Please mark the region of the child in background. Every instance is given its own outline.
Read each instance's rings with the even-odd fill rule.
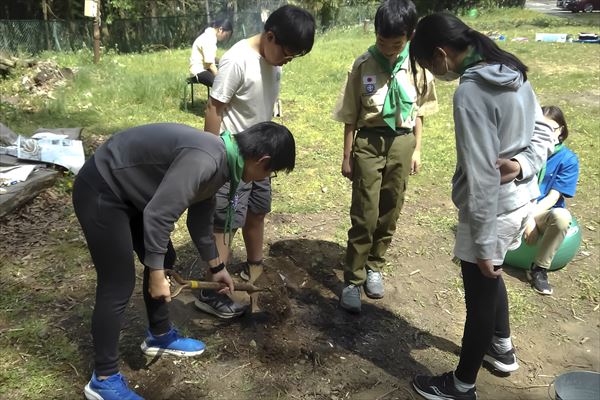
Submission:
[[[238,42],[227,51],[220,60],[219,73],[215,79],[207,105],[205,121],[205,131],[218,134],[226,130],[235,134],[257,123],[272,120],[274,104],[279,95],[281,72],[281,66],[310,52],[314,43],[315,23],[313,16],[305,10],[288,4],[274,11],[265,22],[263,32]],[[254,282],[262,272],[264,220],[271,207],[271,186],[270,177],[263,180],[241,184],[236,195],[236,214],[231,228],[235,230],[241,227],[246,248],[247,260],[241,278]],[[199,309],[222,318],[230,318],[242,315],[246,308],[232,301],[228,296],[201,291],[195,304]],[[225,233],[226,212],[229,202],[229,188],[226,184],[218,193],[214,225],[216,243],[223,261],[227,264],[229,253],[229,237]]]
[[[233,32],[232,22],[228,19],[216,20],[210,27],[209,27],[194,41],[191,52],[190,61],[190,72],[196,83],[200,83],[210,87],[213,85],[214,79],[218,72],[217,66],[218,62],[216,57],[217,49],[217,43],[229,40]]]
[[[344,268],[345,286],[340,297],[340,306],[346,310],[357,313],[361,311],[361,289],[364,285],[365,294],[371,298],[379,299],[385,296],[381,270],[385,264],[384,257],[396,228],[396,223],[403,204],[409,174],[418,172],[420,165],[421,140],[424,116],[437,112],[437,100],[431,75],[425,73],[413,74],[409,61],[409,41],[417,22],[416,6],[409,0],[386,0],[379,7],[375,16],[376,43],[355,60],[333,114],[334,119],[344,123],[344,139],[341,174],[352,181],[352,199],[350,214],[352,226],[349,230]],[[417,96],[415,85],[426,80],[428,89],[422,96]]]
[[[577,156],[563,144],[569,134],[567,123],[561,109],[555,106],[541,107],[546,120],[553,130],[555,142],[554,151],[538,175],[538,180],[541,193],[535,205],[532,218],[528,222],[524,235],[524,239],[528,244],[533,245],[539,240],[538,250],[528,275],[534,290],[543,295],[551,295],[553,290],[548,281],[547,271],[569,228],[572,218],[566,207],[565,198],[571,198],[575,195],[579,172],[579,162]]]

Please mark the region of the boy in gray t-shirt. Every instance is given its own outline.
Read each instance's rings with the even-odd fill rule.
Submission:
[[[215,79],[207,105],[204,130],[216,134],[226,130],[235,134],[257,123],[271,120],[275,103],[279,95],[281,67],[295,58],[307,54],[312,48],[314,42],[315,24],[314,17],[305,10],[291,5],[286,5],[274,11],[265,23],[263,32],[235,44],[220,60],[219,73]],[[247,254],[247,262],[241,277],[254,283],[262,271],[264,219],[271,207],[271,192],[270,177],[264,180],[240,185],[236,197],[236,215],[232,228],[235,230],[241,227]],[[201,291],[196,302],[197,308],[222,318],[231,318],[242,314],[245,308],[235,303],[227,296]],[[217,192],[217,203],[214,224],[215,239],[222,259],[227,262],[229,251],[229,238],[224,231],[229,188],[226,184]]]

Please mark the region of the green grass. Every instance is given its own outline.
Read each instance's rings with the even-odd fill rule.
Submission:
[[[1,289],[0,304],[0,397],[10,399],[47,399],[49,393],[60,393],[56,398],[73,398],[80,395],[80,382],[73,376],[74,368],[84,375],[89,371],[90,356],[77,346],[89,344],[88,333],[94,280],[88,254],[77,229],[49,233],[51,242],[35,260],[23,261],[8,253],[0,262]],[[187,50],[169,50],[145,54],[104,54],[99,65],[93,65],[90,51],[64,54],[44,54],[45,58],[75,70],[75,78],[66,86],[55,90],[51,98],[30,96],[16,76],[0,82],[1,97],[17,96],[18,105],[0,104],[1,121],[18,133],[29,134],[39,127],[84,127],[84,141],[106,137],[116,131],[136,125],[162,121],[179,122],[202,128],[204,124],[203,111],[198,105],[188,111],[181,105],[189,54]],[[373,43],[374,36],[358,27],[330,31],[319,36],[311,53],[285,66],[282,83],[283,118],[276,121],[286,124],[295,135],[298,147],[297,168],[291,175],[278,177],[274,182],[274,213],[347,213],[350,199],[350,183],[339,173],[342,153],[342,126],[331,119],[330,115],[352,61]],[[535,43],[535,32],[556,32],[573,33],[598,30],[597,21],[577,18],[561,19],[521,10],[481,12],[480,17],[467,20],[477,29],[501,32],[509,39],[499,45],[516,54],[530,67],[529,76],[541,104],[557,104],[565,111],[571,132],[567,145],[579,155],[582,173],[572,209],[582,225],[598,225],[600,94],[600,46],[568,43]],[[438,82],[437,87],[440,112],[426,120],[422,156],[423,166],[420,174],[411,178],[408,195],[410,202],[450,201],[450,178],[454,172],[455,155],[451,100],[456,83]],[[450,234],[456,217],[437,203],[428,209],[421,207],[415,221],[431,232]],[[537,309],[532,292],[526,286],[509,290],[512,318],[516,325],[524,324]],[[599,283],[596,274],[582,272],[575,279],[580,291],[572,295],[575,304],[598,304]],[[53,306],[65,303],[65,296],[70,296],[78,302],[65,313],[75,321],[74,332],[66,332],[55,324],[65,312]],[[344,246],[349,222],[345,216],[335,226],[330,239]],[[174,240],[177,246],[189,243],[184,221],[177,224]],[[301,226],[283,224],[281,234],[288,236],[301,231]],[[64,178],[55,189],[63,193],[70,192],[70,178]],[[75,289],[67,287],[61,279],[66,274],[76,285]],[[45,287],[40,290],[26,282],[27,276]],[[462,286],[458,279],[452,286],[457,297]],[[513,37],[529,37],[529,42],[510,42]],[[65,210],[65,216],[76,227],[71,210]],[[204,99],[205,91],[198,90],[196,100]],[[239,234],[233,247],[242,246]],[[597,235],[590,246],[598,246]]]
[[[126,55],[104,54],[99,65],[91,64],[91,54],[86,51],[73,54],[52,54],[46,55],[60,64],[77,70],[75,81],[63,89],[58,89],[54,99],[32,99],[33,112],[2,105],[5,122],[16,131],[28,133],[40,126],[85,126],[84,136],[107,135],[130,126],[158,121],[175,121],[203,128],[203,110],[198,107],[187,113],[181,105],[188,57],[188,50],[169,50],[155,53]],[[274,187],[278,201],[274,204],[274,212],[318,212],[337,209],[341,202],[349,202],[349,183],[339,175],[341,156],[341,125],[329,118],[348,69],[354,58],[365,50],[373,41],[373,33],[364,33],[359,27],[330,31],[320,36],[310,54],[285,66],[282,85],[283,118],[278,121],[284,123],[295,133],[299,145],[297,170],[289,176],[277,180]],[[594,30],[594,26],[577,25],[570,19],[542,16],[532,11],[517,10],[485,11],[479,18],[467,20],[477,28],[503,32],[509,40],[499,45],[516,54],[530,67],[530,78],[542,104],[557,104],[563,108],[574,133],[568,143],[580,156],[583,170],[590,172],[582,175],[581,189],[597,187],[599,164],[596,154],[598,143],[595,133],[599,122],[598,88],[600,83],[597,66],[600,54],[598,46],[533,42],[536,31],[557,31],[571,33]],[[437,87],[441,112],[427,119],[424,135],[423,172],[411,182],[411,187],[421,187],[431,182],[449,182],[455,160],[451,114],[451,97],[456,83],[438,83]],[[526,43],[509,42],[515,36],[526,36],[531,40]],[[450,185],[443,185],[440,195],[449,193]],[[204,98],[204,91],[198,91],[197,97]]]
[[[600,279],[597,275],[593,275],[587,272],[579,272],[575,279],[579,291],[573,295],[574,299],[576,300],[589,302],[593,304],[598,304],[600,297],[600,292],[597,290],[600,286]]]
[[[514,328],[525,324],[533,318],[540,308],[537,302],[536,302],[538,294],[533,291],[528,285],[522,285],[520,286],[515,286],[507,288],[509,307],[509,312],[511,324]]]

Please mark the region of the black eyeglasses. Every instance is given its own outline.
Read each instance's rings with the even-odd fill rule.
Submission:
[[[281,45],[279,45],[281,48],[282,49],[282,53],[284,56],[283,58],[288,61],[290,61],[296,58],[301,57],[305,54],[304,53],[292,54],[287,54],[285,47]]]
[[[291,54],[287,52],[285,47],[281,44],[279,42],[276,35],[273,32],[274,40],[275,38],[275,43],[281,47],[282,52],[284,60],[289,61],[293,60],[295,58],[301,57],[305,55],[307,53],[303,52],[296,54]]]

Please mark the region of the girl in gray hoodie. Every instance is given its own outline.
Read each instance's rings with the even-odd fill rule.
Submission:
[[[550,128],[544,121],[542,112],[527,77],[527,68],[517,57],[501,49],[488,37],[470,28],[454,15],[438,12],[423,18],[418,24],[410,47],[411,59],[430,71],[439,79],[448,81],[461,78],[453,99],[453,108],[457,155],[457,165],[453,180],[452,198],[459,216],[454,253],[461,262],[467,312],[459,364],[455,371],[438,376],[416,376],[413,382],[416,392],[428,399],[476,399],[475,383],[478,371],[483,360],[502,372],[510,372],[519,368],[510,338],[507,294],[500,268],[507,250],[518,247],[528,217],[531,212],[530,204],[540,193],[534,176],[544,163],[552,145]],[[504,179],[503,168],[514,168],[516,179]]]

